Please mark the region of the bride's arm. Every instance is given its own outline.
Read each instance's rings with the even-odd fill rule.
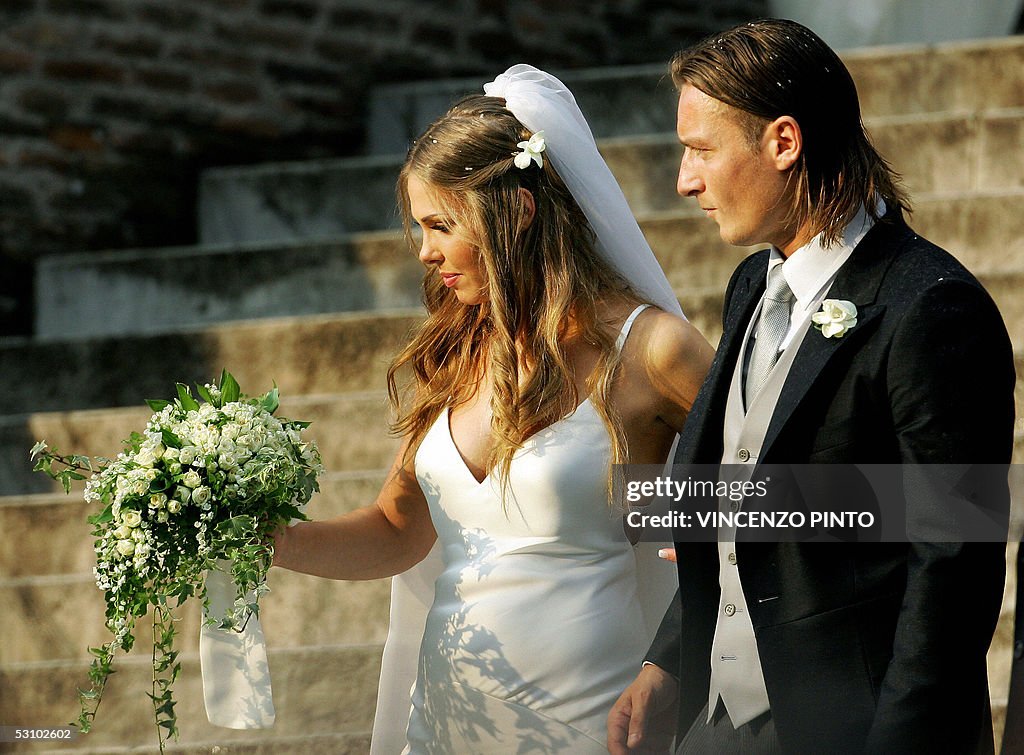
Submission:
[[[274,565],[299,572],[332,579],[361,580],[392,576],[408,569],[420,561],[427,555],[436,538],[427,503],[415,477],[412,459],[404,460],[407,442],[403,442],[381,491],[374,504],[329,520],[301,522],[278,531],[275,536]]]
[[[658,417],[676,431],[680,431],[699,391],[716,353],[713,348],[694,325],[673,315],[659,312],[653,320],[645,346],[644,365],[646,374],[658,403]]]

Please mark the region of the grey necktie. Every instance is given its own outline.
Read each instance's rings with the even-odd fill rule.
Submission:
[[[746,402],[748,407],[762,386],[779,356],[779,348],[790,324],[790,305],[793,295],[782,272],[782,264],[777,264],[769,271],[766,294],[756,329],[755,341],[746,378]]]

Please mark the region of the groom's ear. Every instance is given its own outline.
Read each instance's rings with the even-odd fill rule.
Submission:
[[[529,227],[533,220],[536,212],[536,206],[533,194],[527,189],[520,187],[518,190],[521,204],[523,211],[523,215],[522,228],[524,229]]]
[[[802,134],[799,124],[792,116],[785,115],[777,118],[768,124],[765,133],[769,151],[769,156],[778,170],[783,171],[789,170],[801,157],[803,145]]]

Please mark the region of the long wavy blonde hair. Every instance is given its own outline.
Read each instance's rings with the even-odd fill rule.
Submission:
[[[599,301],[616,296],[643,301],[596,253],[593,233],[583,213],[548,160],[540,167],[516,168],[513,159],[518,144],[532,135],[508,110],[502,98],[475,96],[466,98],[433,123],[411,147],[398,180],[398,197],[409,247],[417,250],[406,182],[413,175],[423,182],[439,205],[452,231],[476,247],[486,280],[484,301],[475,305],[461,304],[433,270],[424,275],[423,298],[428,316],[388,370],[388,391],[398,419],[391,425],[394,434],[410,437],[407,454],[413,454],[441,411],[471,401],[487,373],[493,381],[491,430],[495,441],[486,468],[497,472],[506,491],[513,455],[531,435],[570,414],[581,403],[565,345],[573,337],[597,347],[600,356],[587,384],[590,400],[601,416],[611,437],[611,465],[625,463],[628,451],[621,421],[608,400],[614,372],[619,360],[614,337],[599,317]],[[410,390],[400,390],[397,375],[411,368]],[[531,222],[525,222],[530,209],[521,189],[531,192],[536,209]]]

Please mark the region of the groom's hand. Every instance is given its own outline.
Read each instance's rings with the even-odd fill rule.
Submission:
[[[609,714],[607,722],[609,755],[631,755],[635,753],[667,753],[675,732],[678,684],[675,678],[657,666],[649,664],[644,666],[639,675],[618,699]]]

